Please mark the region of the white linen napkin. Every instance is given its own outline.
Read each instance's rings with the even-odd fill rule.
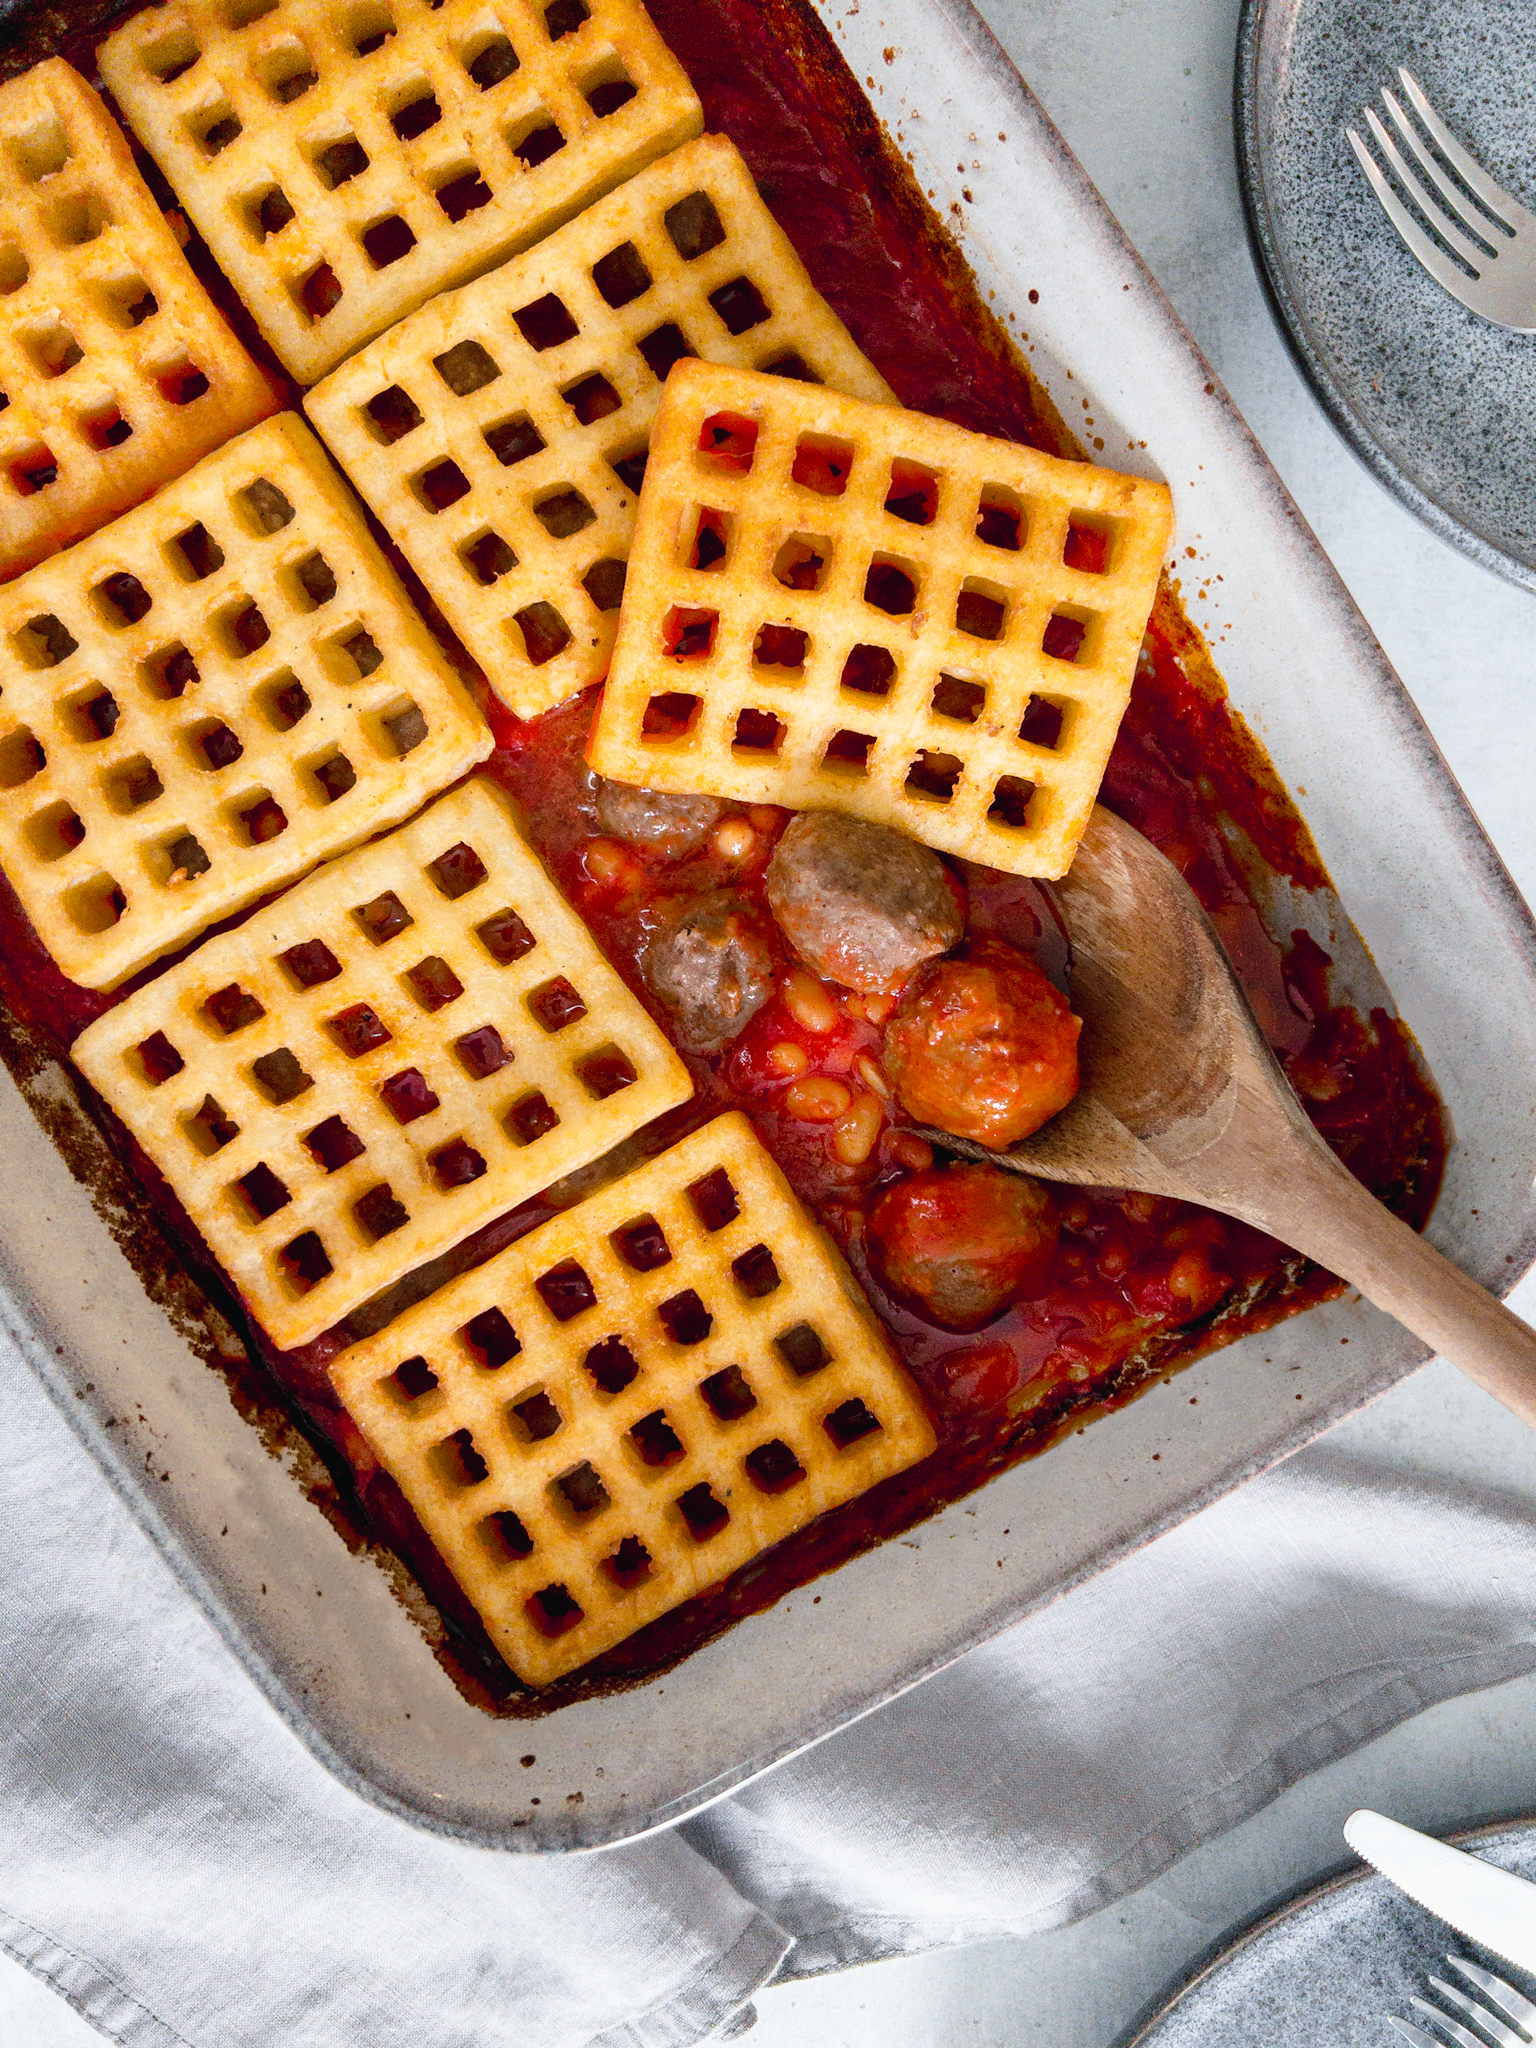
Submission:
[[[1536,1669],[1536,1510],[1316,1446],[914,1691],[666,1836],[592,1855],[536,1859],[468,1848],[412,1828],[343,1791],[286,1730],[179,1587],[8,1342],[0,1344],[0,1576],[0,1945],[50,1983],[110,2038],[141,2048],[676,2048],[744,2023],[751,1992],[770,1978],[1056,1925],[1121,1896],[1317,1767],[1430,1703]]]

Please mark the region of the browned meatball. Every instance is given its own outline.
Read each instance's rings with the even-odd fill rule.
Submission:
[[[722,806],[717,799],[704,795],[655,791],[600,777],[597,781],[596,802],[599,821],[607,833],[636,845],[650,848],[667,858],[678,858],[702,845],[721,816]]]
[[[1080,1025],[1067,1002],[1031,958],[999,940],[974,944],[967,959],[938,961],[926,967],[905,992],[887,1028],[883,1061],[904,1108],[917,1120],[1001,1150],[1031,1134],[1072,1100],[1078,1088],[1077,1043]]]
[[[868,1223],[869,1245],[876,1267],[892,1291],[944,1328],[972,1331],[995,1318],[1011,1301],[1032,1296],[1041,1289],[1056,1249],[1059,1227],[1054,1196],[1039,1180],[982,1164],[967,1164],[919,1173],[889,1189],[876,1203]]]
[[[948,950],[961,936],[963,921],[959,900],[942,861],[934,852],[893,829],[833,812],[807,812],[794,818],[778,843],[766,874],[767,899],[779,924],[800,955],[824,977],[861,992],[886,992],[898,990],[920,964]]]
[[[774,962],[771,948],[749,905],[737,894],[724,890],[681,902],[664,915],[648,942],[642,964],[647,985],[676,1018],[682,1037],[698,1050],[716,1050],[734,1038],[774,992]]]

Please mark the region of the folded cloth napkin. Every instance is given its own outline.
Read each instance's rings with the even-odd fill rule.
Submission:
[[[1536,1668],[1536,1510],[1316,1446],[894,1703],[667,1835],[594,1855],[535,1859],[467,1848],[394,1820],[340,1788],[285,1729],[181,1590],[10,1345],[0,1342],[0,1576],[0,1943],[112,2038],[135,2048],[579,2048],[676,2048],[741,2023],[750,1993],[770,1978],[1056,1925],[1126,1893],[1305,1774],[1428,1704]]]

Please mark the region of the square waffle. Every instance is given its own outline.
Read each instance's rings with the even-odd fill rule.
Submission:
[[[278,395],[215,310],[135,166],[127,142],[95,93],[63,60],[55,57],[0,85],[0,385],[0,577],[10,576],[102,524],[277,407]]]
[[[619,632],[587,757],[601,773],[632,784],[858,814],[977,863],[1048,878],[1064,874],[1085,828],[1128,697],[1172,519],[1167,487],[985,437],[930,418],[735,369],[685,362],[671,375],[656,419]]]
[[[612,648],[648,437],[668,369],[680,353],[813,380],[876,402],[892,395],[814,287],[730,140],[710,135],[665,156],[536,247],[455,294],[434,300],[340,367],[305,400],[311,418],[506,703],[530,718],[604,675]]]
[[[806,1215],[744,1115],[732,1112],[528,1235],[337,1358],[330,1369],[339,1397],[403,1492],[517,1676],[538,1686],[586,1662],[823,1513],[927,1456],[936,1440],[923,1407],[834,1249]]]
[[[636,0],[321,0],[172,0],[133,16],[100,46],[101,74],[280,358],[305,383],[445,287],[462,282],[531,243],[702,126],[698,98]]]
[[[691,1095],[687,1071],[548,878],[492,786],[477,777],[392,834],[324,867],[235,929],[211,940],[88,1027],[72,1048],[77,1062],[162,1172],[260,1322],[280,1346],[296,1346],[338,1321],[364,1300]]]
[[[369,537],[351,497],[302,419],[289,412],[254,428],[100,532],[0,589],[0,865],[44,943],[67,974],[91,987],[110,987],[212,923],[406,815],[492,750],[492,734]]]

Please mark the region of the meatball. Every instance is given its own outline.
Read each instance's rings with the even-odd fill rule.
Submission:
[[[917,1120],[1001,1150],[1031,1134],[1072,1100],[1078,1088],[1077,1041],[1081,1022],[1032,958],[1003,942],[985,939],[972,947],[967,958],[933,962],[908,986],[887,1028],[883,1063],[904,1108]]]
[[[944,863],[929,849],[893,829],[833,812],[808,812],[796,817],[782,834],[766,873],[767,898],[780,927],[800,955],[824,977],[861,992],[894,992],[918,966],[956,944],[964,927],[960,904]]]
[[[653,850],[668,858],[678,858],[702,845],[721,816],[722,806],[716,798],[703,795],[655,791],[600,777],[597,781],[596,800],[598,818],[604,830],[615,837]]]
[[[1059,1225],[1053,1193],[1035,1178],[982,1164],[965,1164],[919,1173],[889,1189],[875,1204],[866,1229],[875,1265],[891,1290],[936,1324],[955,1331],[972,1331],[993,1320],[1012,1300],[1029,1297],[1041,1289],[1057,1247]]]
[[[733,892],[723,890],[679,903],[666,913],[649,939],[642,964],[647,985],[674,1016],[684,1040],[698,1050],[716,1050],[734,1038],[774,992],[774,960],[770,946],[748,903]]]

